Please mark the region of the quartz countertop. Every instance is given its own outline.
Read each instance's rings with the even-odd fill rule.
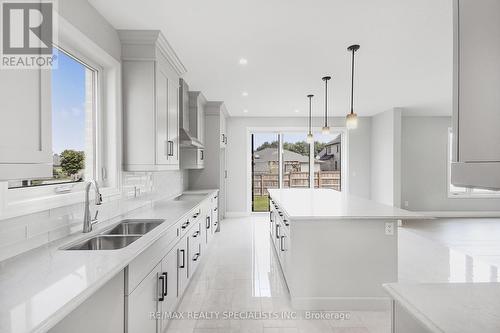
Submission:
[[[400,304],[407,312],[413,316],[426,328],[431,332],[440,333],[444,332],[451,333],[495,333],[500,332],[500,283],[441,283],[413,284],[391,283],[383,286],[394,300]]]
[[[122,270],[135,258],[166,232],[178,221],[183,218],[196,206],[209,198],[216,190],[187,191],[185,194],[207,194],[189,196],[183,200],[161,200],[118,217],[95,225],[95,230],[88,234],[78,233],[4,261],[0,263],[0,332],[5,333],[32,332],[46,332],[77,307],[96,291]],[[60,248],[82,239],[90,238],[115,224],[125,218],[134,218],[165,219],[165,222],[125,248],[117,250],[95,251],[65,251]]]
[[[272,198],[290,219],[295,220],[366,219],[393,219],[398,220],[421,219],[431,219],[431,217],[409,211],[378,203],[377,202],[330,189],[270,189],[269,192]]]

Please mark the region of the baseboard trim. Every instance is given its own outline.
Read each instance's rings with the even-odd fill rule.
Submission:
[[[297,309],[304,310],[325,311],[386,311],[391,309],[391,299],[388,297],[291,297],[292,306]]]
[[[230,218],[247,217],[251,215],[247,212],[226,212],[225,217],[226,218]]]

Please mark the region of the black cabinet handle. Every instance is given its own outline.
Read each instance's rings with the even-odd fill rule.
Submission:
[[[164,272],[163,271],[162,276],[164,276],[164,289],[163,296],[167,296],[168,294],[168,272]]]
[[[207,216],[206,221],[206,229],[210,229],[211,224],[211,220],[210,216]]]
[[[285,236],[283,236],[285,235],[281,236],[280,241],[280,249],[281,251],[285,251],[284,244]]]
[[[192,237],[195,238],[201,233],[199,231],[195,231],[197,232],[193,233]]]
[[[285,226],[289,226],[290,225],[288,221],[289,220],[284,219],[283,221]]]
[[[280,225],[278,224],[276,224],[276,238],[279,239],[280,237],[279,233]]]
[[[172,141],[168,141],[168,156],[173,156],[174,154],[174,142]]]
[[[200,255],[200,253],[196,253],[193,257],[192,259],[193,261],[197,261],[199,259]]]
[[[201,157],[200,158],[203,162],[204,158],[204,151],[202,150],[200,151]]]
[[[157,299],[160,301],[164,301],[165,291],[165,276],[160,274],[159,279],[161,283],[161,290],[160,297]]]
[[[189,225],[190,224],[189,220],[185,222],[181,227],[182,229],[186,229]]]
[[[180,252],[178,253],[182,253],[182,265],[179,265],[179,268],[185,268],[185,250],[183,249],[178,251]]]
[[[216,206],[214,209],[214,212],[217,211],[218,208]]]

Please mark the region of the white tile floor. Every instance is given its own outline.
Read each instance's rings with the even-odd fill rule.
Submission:
[[[226,220],[221,223],[222,232],[218,233],[202,264],[193,278],[179,307],[178,311],[185,313],[196,312],[219,312],[219,319],[194,319],[172,320],[168,333],[244,332],[275,333],[301,332],[366,333],[390,333],[390,314],[386,312],[351,312],[348,320],[334,320],[278,319],[226,320],[224,312],[233,311],[248,314],[263,312],[288,313],[295,311],[291,307],[286,289],[281,279],[280,272],[269,242],[267,215]],[[460,252],[463,248],[456,250],[449,241],[452,237],[443,232],[435,224],[412,224],[400,230],[399,267],[400,281],[428,282],[457,281],[477,281],[497,279],[496,267],[478,260],[466,253]],[[455,225],[453,235],[471,231]],[[471,244],[467,250],[475,249]],[[480,244],[476,240],[469,243]],[[451,230],[446,227],[440,227],[444,230]]]

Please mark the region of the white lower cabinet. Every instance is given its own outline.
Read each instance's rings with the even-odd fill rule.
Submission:
[[[160,307],[160,311],[162,314],[174,311],[177,304],[178,298],[178,291],[177,260],[177,249],[172,249],[162,261],[161,263],[162,273],[161,273],[165,280],[164,281],[165,283],[162,295],[163,295],[162,299],[159,303]],[[168,322],[167,320],[162,318],[158,321],[160,321],[159,327],[162,328],[160,332],[164,332],[167,326]]]
[[[178,292],[179,296],[183,294],[187,286],[189,277],[189,263],[187,258],[188,254],[188,243],[189,237],[184,237],[179,243],[177,250],[177,256],[178,278]]]
[[[164,333],[168,326],[168,313],[176,310],[178,303],[203,257],[213,234],[211,220],[214,209],[213,197],[204,201],[195,208],[140,255],[129,264],[126,270],[126,286],[125,291],[126,309],[125,320],[127,327],[126,333]]]
[[[146,277],[131,294],[127,296],[128,312],[127,320],[128,326],[128,333],[153,333],[157,332],[158,321],[154,319],[153,315],[159,311],[159,300],[161,296],[161,284],[164,282],[160,279],[161,271],[161,263],[159,263]]]

